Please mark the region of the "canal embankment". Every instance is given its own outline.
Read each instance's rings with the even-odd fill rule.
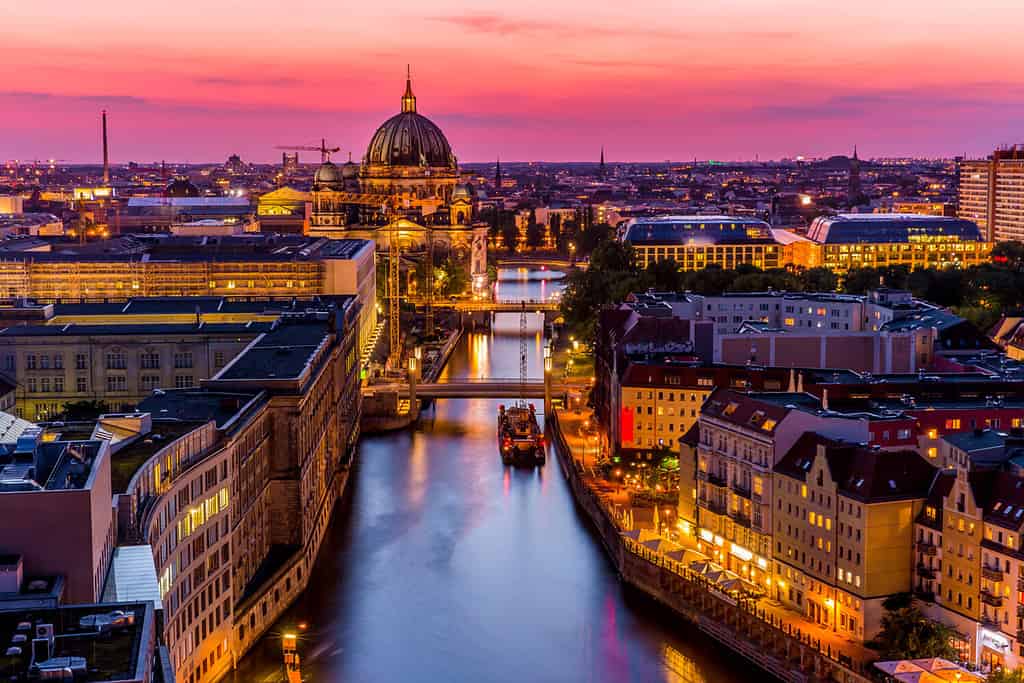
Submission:
[[[642,542],[625,527],[621,502],[616,500],[617,493],[596,477],[586,462],[582,447],[565,428],[557,410],[546,421],[558,462],[577,504],[584,514],[623,582],[639,590],[694,624],[703,632],[780,680],[789,683],[815,683],[821,681],[835,681],[841,683],[867,683],[870,679],[866,661],[857,661],[838,643],[814,636],[810,629],[802,628],[796,616],[758,600],[720,590],[709,576],[655,549],[658,543]]]

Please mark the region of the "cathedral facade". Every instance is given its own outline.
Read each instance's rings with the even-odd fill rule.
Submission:
[[[360,164],[350,161],[340,166],[327,159],[316,171],[312,188],[309,234],[335,238],[357,237],[375,240],[379,252],[389,252],[392,240],[397,240],[401,251],[409,255],[431,251],[439,258],[447,258],[465,264],[477,292],[486,286],[486,256],[487,226],[475,222],[476,192],[470,185],[460,183],[457,160],[445,135],[437,125],[417,111],[417,101],[411,86],[411,79],[407,79],[399,113],[380,125],[371,138]]]

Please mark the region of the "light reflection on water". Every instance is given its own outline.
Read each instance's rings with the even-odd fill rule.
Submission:
[[[576,510],[556,460],[550,457],[545,468],[503,468],[494,446],[497,400],[443,400],[428,408],[416,431],[364,437],[348,495],[332,524],[307,591],[274,631],[279,634],[301,620],[312,625],[300,646],[306,680],[397,683],[424,682],[570,683],[695,682],[733,683],[764,680],[697,632],[621,586],[598,542]],[[516,377],[519,369],[519,341],[514,334],[482,333],[465,336],[445,372],[452,377]],[[234,681],[280,681],[280,639],[268,636],[244,662]],[[528,344],[530,377],[540,377],[543,339],[534,331]],[[518,314],[501,314],[512,318],[518,331]]]

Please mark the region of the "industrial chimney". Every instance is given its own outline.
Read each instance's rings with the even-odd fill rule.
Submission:
[[[108,150],[107,121],[106,110],[102,110],[102,134],[103,156],[103,181],[104,185],[109,185],[110,181],[109,161]]]

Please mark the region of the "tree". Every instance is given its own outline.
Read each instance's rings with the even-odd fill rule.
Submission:
[[[888,597],[883,603],[884,614],[881,621],[882,627],[877,636],[867,644],[874,649],[879,650],[882,660],[910,659],[936,657],[955,659],[957,654],[952,642],[956,633],[954,629],[942,623],[929,619],[923,615],[910,594],[902,593]]]
[[[676,261],[672,259],[664,259],[650,262],[642,274],[641,279],[644,289],[653,289],[659,291],[677,292],[683,290],[685,278]]]
[[[584,270],[574,270],[568,275],[562,297],[561,309],[568,329],[582,341],[591,342],[594,337],[597,315],[602,306],[622,302],[629,293],[641,289],[642,283],[639,271],[635,264],[632,248],[618,241],[609,241],[598,246],[592,255],[589,267]]]
[[[517,246],[519,232],[513,216],[507,212],[503,212],[499,215],[500,231],[505,248],[510,252],[516,252]]]
[[[460,295],[466,292],[469,286],[468,264],[460,263],[450,256],[435,269],[435,284],[440,295],[446,297]]]
[[[591,225],[588,229],[579,232],[577,242],[577,249],[579,254],[584,255],[590,254],[596,247],[605,242],[612,239],[614,232],[611,226],[605,222]]]
[[[801,277],[803,281],[803,290],[810,292],[833,292],[837,290],[839,285],[839,280],[835,273],[830,269],[822,267],[815,267],[807,270],[802,273]]]
[[[1009,241],[996,244],[992,250],[992,261],[997,264],[1003,265],[1014,270],[1020,270],[1024,264],[1024,243],[1017,241]]]
[[[535,210],[531,209],[529,215],[526,231],[526,245],[535,249],[543,245],[544,237],[544,232],[542,227],[537,223]]]
[[[557,250],[563,251],[563,245],[561,241],[561,216],[556,213],[549,213],[549,230],[551,239]]]
[[[1019,668],[1012,670],[1001,668],[991,673],[987,678],[985,683],[1024,683],[1024,668]]]
[[[82,400],[78,401],[65,403],[61,417],[64,421],[72,422],[77,421],[89,421],[94,420],[103,414],[110,412],[108,404],[100,400]]]

